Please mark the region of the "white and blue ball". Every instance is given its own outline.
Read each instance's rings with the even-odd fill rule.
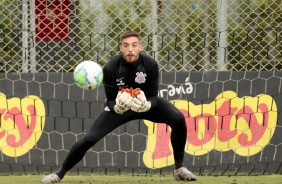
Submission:
[[[85,90],[93,90],[97,88],[102,84],[103,80],[103,74],[102,67],[97,63],[93,61],[87,60],[78,64],[75,69],[73,75],[74,80],[77,85],[81,88]]]

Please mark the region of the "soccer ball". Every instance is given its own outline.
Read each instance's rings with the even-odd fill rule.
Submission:
[[[95,62],[87,60],[82,62],[77,65],[74,71],[73,76],[75,83],[81,88],[85,90],[92,90],[98,87],[102,83],[103,79],[103,72],[101,66]]]

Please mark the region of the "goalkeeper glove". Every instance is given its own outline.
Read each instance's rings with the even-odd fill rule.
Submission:
[[[147,101],[146,97],[143,91],[140,91],[140,95],[139,93],[136,98],[133,98],[131,106],[131,110],[137,112],[144,112],[148,111],[151,107],[151,102],[149,101]]]
[[[125,92],[123,92],[119,91],[117,96],[116,99],[116,105],[114,107],[114,111],[118,114],[122,114],[130,109],[133,97],[132,99],[132,97],[129,93]]]

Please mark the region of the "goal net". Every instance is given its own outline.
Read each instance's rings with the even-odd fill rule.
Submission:
[[[185,116],[188,134],[185,150],[185,166],[196,174],[225,175],[282,173],[282,144],[281,140],[282,126],[280,113],[282,101],[281,86],[282,66],[281,62],[282,20],[281,0],[218,0],[214,1],[192,0],[119,0],[114,1],[100,0],[1,0],[0,5],[0,147],[0,174],[53,172],[61,165],[72,145],[86,134],[93,121],[105,107],[105,95],[103,86],[93,91],[83,91],[74,84],[72,73],[76,65],[85,60],[92,60],[103,66],[115,55],[119,53],[119,34],[123,31],[131,29],[140,33],[143,52],[155,58],[159,62],[160,82],[159,96],[167,99],[177,107]],[[130,121],[114,130],[88,151],[82,161],[77,164],[73,170],[77,172],[92,172],[146,174],[154,172],[161,173],[173,170],[173,157],[170,142],[170,128],[161,122],[157,124],[146,120]]]

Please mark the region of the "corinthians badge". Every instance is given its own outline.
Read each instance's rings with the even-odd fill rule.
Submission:
[[[145,73],[141,72],[137,72],[136,75],[135,82],[139,84],[144,83],[145,83],[146,79],[145,77],[147,76]]]

